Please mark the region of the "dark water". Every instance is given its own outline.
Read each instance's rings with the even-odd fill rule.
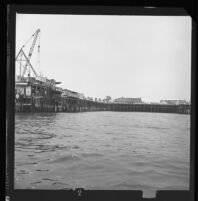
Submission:
[[[75,188],[115,190],[143,190],[148,196],[157,190],[189,190],[190,134],[190,115],[156,113],[126,112],[88,112],[86,113],[16,114],[15,120],[15,189],[62,189]]]

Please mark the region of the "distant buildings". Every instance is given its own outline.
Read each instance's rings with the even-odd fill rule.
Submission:
[[[164,104],[173,105],[188,104],[189,104],[189,102],[185,100],[160,100],[160,104]]]
[[[85,97],[84,94],[73,91],[67,89],[63,89],[59,87],[57,87],[55,86],[61,82],[57,82],[54,80],[47,80],[46,78],[46,84],[48,81],[48,85],[53,86],[57,92],[58,92],[62,95],[60,96],[63,97],[78,98],[83,100],[85,99],[91,101],[108,103],[112,103],[129,104],[151,104],[155,105],[159,104],[172,105],[190,105],[190,101],[182,100],[160,100],[160,102],[150,102],[146,103],[142,101],[141,97],[139,98],[129,98],[123,97],[117,98],[113,100],[110,96],[106,96],[104,99],[88,97]],[[19,92],[19,86],[17,85],[21,84],[16,82],[16,85]],[[43,82],[43,80],[36,79],[38,80],[34,80],[38,82]],[[28,91],[26,88],[26,93],[27,95]]]
[[[141,99],[142,98],[130,98],[120,97],[122,98],[118,98],[114,99],[114,102],[117,103],[132,104],[139,104],[143,103]]]

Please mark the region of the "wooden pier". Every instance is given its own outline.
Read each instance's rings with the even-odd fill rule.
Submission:
[[[54,99],[38,97],[19,97],[17,101],[16,102],[15,111],[18,112],[79,112],[102,111],[108,111],[131,112],[142,112],[165,113],[173,113],[186,114],[190,114],[190,105],[173,105],[151,104],[128,104],[110,103],[98,102],[84,99],[80,99],[72,97],[59,97]]]
[[[109,104],[108,107],[109,110],[112,111],[117,111],[134,112],[149,112],[166,113],[177,113],[186,114],[190,114],[190,105],[170,105],[152,104]]]

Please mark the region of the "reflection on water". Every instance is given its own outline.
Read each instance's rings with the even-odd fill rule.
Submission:
[[[20,189],[62,189],[75,188],[115,190],[144,190],[149,193],[160,189],[169,190],[189,190],[189,184],[190,139],[190,115],[155,113],[117,112],[88,112],[86,113],[63,113],[21,114],[16,114],[15,119],[15,188]]]

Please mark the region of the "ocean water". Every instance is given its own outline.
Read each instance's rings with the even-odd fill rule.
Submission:
[[[142,190],[148,197],[154,194],[156,190],[189,190],[190,146],[190,115],[159,113],[127,112],[86,112],[82,113],[48,113],[32,114],[28,113],[15,115],[15,189],[65,189],[78,188],[104,190]]]

